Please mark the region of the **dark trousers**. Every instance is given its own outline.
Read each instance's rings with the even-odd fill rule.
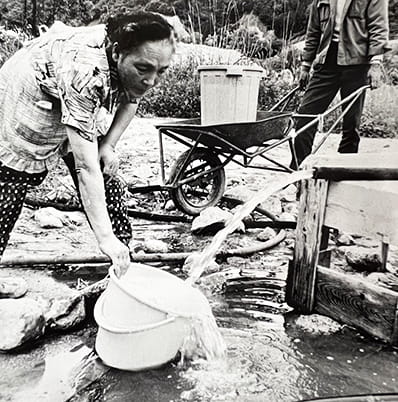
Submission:
[[[326,111],[339,90],[342,99],[348,96],[359,88],[368,84],[368,65],[341,66],[337,65],[337,43],[332,42],[326,59],[325,64],[316,66],[304,95],[298,111],[299,114],[320,114]],[[343,131],[341,140],[338,149],[338,153],[357,153],[360,140],[359,131],[359,126],[365,98],[364,92],[352,106],[343,119]],[[294,141],[294,146],[297,158],[297,166],[293,160],[290,167],[296,170],[301,163],[311,152],[317,128],[316,124],[298,135]],[[296,132],[310,122],[313,118],[297,118],[296,125]]]

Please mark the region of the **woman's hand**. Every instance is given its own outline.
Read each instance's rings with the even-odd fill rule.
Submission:
[[[99,160],[101,164],[103,173],[104,175],[113,176],[117,173],[119,166],[119,160],[117,156],[113,147],[107,144],[104,144],[99,146]]]
[[[117,277],[124,275],[127,271],[130,265],[130,249],[114,236],[111,236],[110,238],[103,241],[98,244],[102,252],[110,257]]]

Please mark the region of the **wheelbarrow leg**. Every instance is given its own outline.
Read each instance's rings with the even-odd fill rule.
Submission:
[[[289,137],[288,144],[289,142],[290,153],[291,151],[292,160],[290,166],[292,169],[297,170],[298,168],[298,162],[296,152],[294,146],[294,139],[293,137]]]
[[[160,161],[160,165],[161,177],[162,185],[165,185],[165,177],[164,158],[164,152],[163,141],[162,132],[161,128],[158,132],[159,140],[159,150],[160,156],[159,154]]]

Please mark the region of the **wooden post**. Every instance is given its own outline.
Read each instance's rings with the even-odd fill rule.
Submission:
[[[328,182],[324,180],[311,180],[301,181],[301,190],[299,214],[296,231],[296,243],[294,251],[294,259],[289,270],[286,300],[288,304],[301,312],[309,314],[313,311],[315,299],[315,281],[320,249],[321,234],[323,225],[327,195]]]
[[[397,301],[395,309],[395,319],[393,325],[393,329],[390,342],[393,345],[398,346],[398,298]]]
[[[389,240],[389,236],[384,235],[382,236],[381,251],[381,257],[382,263],[381,268],[381,272],[385,272],[387,269],[387,265],[389,249],[389,245],[390,241]]]

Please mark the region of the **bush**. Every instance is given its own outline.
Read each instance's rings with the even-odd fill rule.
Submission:
[[[21,31],[16,31],[4,30],[0,29],[0,68],[4,63],[8,59],[19,49],[23,46],[23,42],[28,39],[28,36]]]
[[[191,55],[172,65],[167,72],[161,83],[150,91],[141,101],[138,110],[138,114],[142,116],[150,116],[180,118],[195,118],[200,117],[200,80],[196,70],[199,64],[223,64],[223,62],[196,57]],[[281,79],[281,74],[274,73],[265,79],[261,81],[259,99],[258,109],[267,110],[273,106],[277,101],[293,87],[292,83]],[[242,58],[239,63],[244,65],[253,64],[250,59]],[[297,98],[292,104],[297,105]]]
[[[382,138],[398,138],[398,86],[384,85],[381,87],[372,91],[368,91],[361,125],[361,135],[365,137]]]
[[[164,117],[185,118],[192,118],[200,116],[200,89],[199,76],[194,72],[200,63],[194,57],[190,57],[185,60],[174,64],[169,68],[164,77],[161,84],[153,88],[141,101],[137,112],[140,115]]]

